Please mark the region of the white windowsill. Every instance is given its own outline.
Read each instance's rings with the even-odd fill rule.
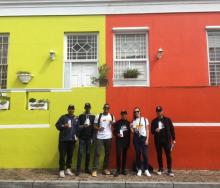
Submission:
[[[128,78],[126,79],[113,79],[113,86],[116,87],[129,87],[127,86],[132,87],[149,87],[149,84],[147,80],[145,79],[138,79],[132,78]]]

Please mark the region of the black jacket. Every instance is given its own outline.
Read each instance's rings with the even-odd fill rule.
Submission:
[[[80,115],[79,118],[79,127],[78,131],[79,139],[83,139],[84,140],[88,139],[92,139],[93,135],[94,125],[95,116],[92,114],[88,114],[90,122],[90,126],[84,127],[83,126],[85,122],[86,118],[86,114],[84,113]]]
[[[158,117],[153,120],[151,124],[151,132],[154,136],[156,142],[160,137],[161,136],[160,133],[157,133],[156,130],[158,127],[158,122],[161,121],[164,125],[165,141],[170,142],[171,140],[175,140],[175,133],[173,124],[170,118],[164,116],[162,119],[158,118]]]
[[[62,115],[58,120],[56,124],[56,128],[60,131],[59,136],[59,141],[75,141],[75,136],[77,135],[78,125],[78,118],[75,116],[71,116],[68,114],[64,114],[66,115]],[[71,122],[71,126],[70,128],[66,128],[65,129],[64,124],[68,123],[69,119]]]
[[[130,142],[130,122],[127,120],[123,120],[121,119],[117,121],[114,125],[114,133],[116,136],[116,141],[122,141],[129,146]],[[127,127],[125,129],[127,130],[123,131],[123,137],[118,137],[118,134],[120,134],[120,131],[123,126]]]

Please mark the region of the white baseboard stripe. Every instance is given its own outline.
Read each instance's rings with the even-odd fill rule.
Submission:
[[[51,126],[48,124],[12,124],[8,125],[0,125],[0,129],[24,129],[39,128],[48,128]]]
[[[220,127],[220,123],[213,123],[208,122],[204,123],[173,123],[175,127]]]

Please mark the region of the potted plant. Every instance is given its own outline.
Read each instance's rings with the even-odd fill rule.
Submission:
[[[49,103],[48,99],[40,99],[38,100],[34,98],[30,98],[28,104],[28,110],[48,110],[48,103]]]
[[[100,66],[99,65],[98,72],[99,70],[99,74],[98,78],[94,77],[92,77],[92,83],[95,84],[98,82],[100,87],[104,87],[108,85],[108,80],[107,76],[110,69],[107,65],[108,64],[104,64]]]
[[[10,99],[9,97],[5,96],[0,96],[0,110],[8,110],[9,109]]]
[[[24,71],[19,71],[18,73],[17,71],[17,76],[18,78],[21,83],[26,84],[30,82],[33,77],[33,76],[30,72]]]
[[[123,74],[124,78],[138,78],[139,75],[141,75],[140,71],[137,69],[127,69]]]

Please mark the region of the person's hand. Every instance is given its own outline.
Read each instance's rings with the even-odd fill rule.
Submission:
[[[160,131],[159,127],[158,129],[157,127],[156,132],[159,133]]]
[[[104,127],[101,127],[97,130],[99,131],[103,131],[104,129]]]
[[[176,144],[176,141],[174,139],[172,143],[175,144]]]
[[[149,141],[147,139],[145,142],[145,145],[148,145]]]
[[[69,128],[69,124],[67,123],[65,123],[64,126],[64,128]]]

